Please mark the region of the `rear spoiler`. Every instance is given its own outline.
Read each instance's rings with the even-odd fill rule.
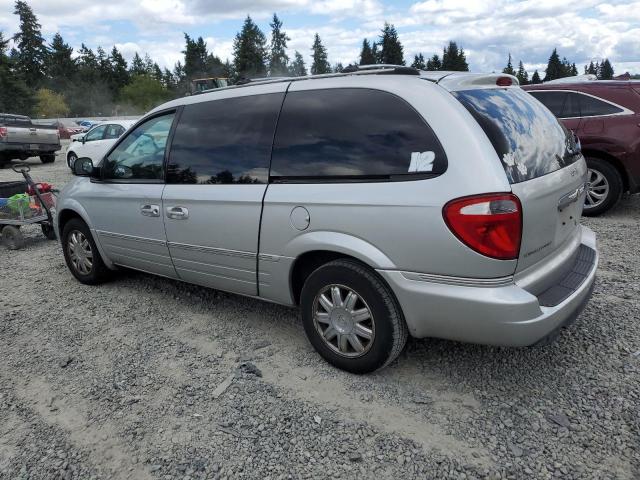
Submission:
[[[503,73],[499,74],[480,74],[464,72],[430,72],[422,71],[421,78],[431,81],[440,85],[450,91],[465,90],[471,89],[519,86],[519,81],[515,76]]]

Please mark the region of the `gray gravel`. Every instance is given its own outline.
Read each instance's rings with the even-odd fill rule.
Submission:
[[[599,234],[602,258],[594,297],[578,321],[547,348],[502,349],[436,340],[410,340],[406,353],[382,372],[360,377],[338,371],[324,363],[308,344],[295,310],[134,272],[121,273],[112,283],[94,288],[81,285],[67,271],[58,244],[46,240],[35,227],[27,229],[28,247],[20,251],[0,251],[0,479],[364,478],[493,478],[638,479],[640,472],[640,196],[625,198],[617,209],[604,217],[584,221]],[[31,161],[35,178],[63,185],[71,177],[60,158],[53,166]],[[11,170],[1,170],[0,181],[16,178]]]

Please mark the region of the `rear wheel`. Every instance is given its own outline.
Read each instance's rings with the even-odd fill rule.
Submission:
[[[596,158],[587,158],[588,174],[588,182],[583,213],[587,216],[594,216],[602,214],[616,205],[622,196],[623,188],[623,184],[622,179],[617,169],[609,162]]]
[[[307,278],[301,293],[301,307],[303,324],[308,338],[318,353],[331,364],[346,371],[360,374],[372,372],[385,366],[394,360],[400,353],[406,344],[408,332],[402,313],[391,291],[371,269],[353,260],[335,260],[318,268]]]
[[[110,276],[110,272],[103,262],[87,225],[80,218],[73,218],[65,224],[62,235],[62,244],[65,261],[69,269],[78,281],[84,284],[91,285],[96,285],[104,282],[108,280]]]
[[[47,223],[43,223],[42,225],[41,223],[41,228],[42,232],[47,239],[52,240],[56,240],[55,230],[54,230],[53,226]]]
[[[2,228],[2,240],[7,249],[12,250],[17,250],[23,248],[25,245],[25,240],[23,235],[18,226],[7,225]]]
[[[40,159],[43,164],[53,163],[55,160],[56,155],[54,154],[47,154],[43,155],[40,155]]]

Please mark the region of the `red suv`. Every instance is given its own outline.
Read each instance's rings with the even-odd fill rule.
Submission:
[[[589,183],[584,209],[584,215],[598,215],[612,208],[619,200],[623,192],[635,193],[640,191],[640,81],[582,81],[584,82],[530,85],[523,88],[544,104],[569,129],[574,131],[581,141],[583,154],[586,158],[589,169]]]

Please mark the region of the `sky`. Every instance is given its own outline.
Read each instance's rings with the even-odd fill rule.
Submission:
[[[182,56],[185,32],[194,37],[202,36],[206,40],[209,50],[224,60],[232,57],[233,40],[247,15],[251,16],[269,39],[271,17],[275,11],[284,23],[283,28],[290,37],[288,54],[292,58],[295,50],[301,51],[308,65],[313,36],[317,31],[327,49],[330,63],[348,64],[358,59],[363,38],[376,40],[385,21],[395,25],[404,48],[405,59],[409,65],[415,54],[422,53],[427,57],[437,53],[441,55],[443,47],[452,39],[465,49],[471,70],[477,72],[500,71],[506,65],[508,54],[512,55],[515,68],[520,59],[531,74],[536,69],[543,72],[552,49],[556,46],[560,55],[577,64],[580,73],[587,62],[609,58],[617,73],[640,73],[640,0],[605,1],[593,0],[494,0],[490,1],[458,0],[274,0],[99,0],[27,0],[38,17],[47,42],[57,31],[76,51],[82,42],[94,49],[99,45],[108,50],[115,44],[129,60],[136,52],[147,53],[163,67],[172,67]],[[7,37],[16,32],[18,23],[13,0],[0,0],[0,28]]]

